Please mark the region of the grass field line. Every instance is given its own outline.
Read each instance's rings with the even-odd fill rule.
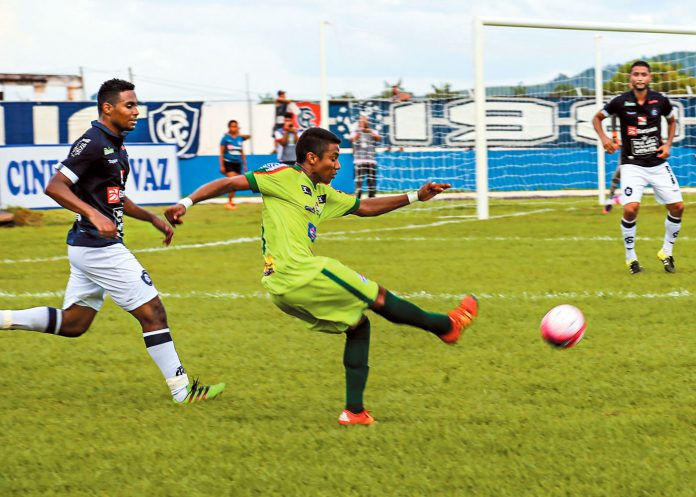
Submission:
[[[518,292],[514,293],[494,292],[476,292],[477,298],[485,300],[492,300],[531,301],[563,298],[568,299],[603,299],[607,298],[628,299],[658,299],[689,298],[696,295],[687,289],[678,289],[666,292],[643,292],[604,290],[541,292]],[[171,299],[227,299],[232,300],[255,299],[270,299],[269,293],[263,291],[247,292],[219,292],[194,290],[187,292],[160,292],[161,297]],[[409,299],[444,300],[457,300],[462,298],[465,294],[443,293],[433,293],[425,291],[415,292],[397,292],[401,297]],[[12,292],[0,290],[0,298],[36,298],[59,297],[64,296],[64,291],[18,292]]]
[[[443,237],[410,237],[406,236],[398,237],[382,237],[378,236],[360,237],[356,237],[344,235],[337,236],[329,235],[324,235],[324,238],[329,238],[333,241],[363,241],[386,242],[400,242],[419,241],[432,242],[436,241],[445,242],[475,241],[492,242],[526,242],[530,241],[535,242],[612,242],[622,241],[618,233],[617,236],[600,236],[584,237],[580,236],[564,237],[531,237],[509,236],[465,236]],[[637,237],[637,241],[662,241],[664,237],[646,237]],[[696,238],[685,237],[679,237],[679,242],[690,242],[696,240]]]
[[[132,253],[145,253],[158,252],[172,250],[183,250],[221,246],[252,242],[256,242],[260,239],[257,237],[243,237],[239,238],[218,241],[192,244],[173,245],[168,247],[155,247],[139,249],[132,249]],[[424,224],[411,224],[403,226],[387,228],[371,228],[360,230],[356,230],[324,233],[321,237],[327,237],[339,235],[346,235],[354,233],[366,233],[435,227],[447,224],[458,223],[472,221],[476,221],[476,218],[467,218],[463,219],[453,219]],[[13,259],[0,259],[0,264],[37,263],[67,260],[67,256],[51,256],[53,257]],[[490,219],[495,219],[512,217],[516,217],[553,211],[550,209],[542,209],[534,211],[524,212],[495,216],[491,216]]]

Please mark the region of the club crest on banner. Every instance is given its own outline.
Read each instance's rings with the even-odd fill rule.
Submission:
[[[193,157],[197,154],[194,146],[198,141],[200,110],[185,103],[166,103],[151,111],[148,116],[150,136],[154,143],[176,144],[178,157],[183,159]]]
[[[319,127],[321,123],[320,122],[321,114],[320,109],[320,105],[310,102],[297,102],[297,112],[295,116],[296,126],[302,129],[307,129],[313,127]]]

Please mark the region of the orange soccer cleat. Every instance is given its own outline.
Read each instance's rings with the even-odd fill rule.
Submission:
[[[451,323],[451,330],[445,334],[438,337],[447,344],[454,344],[459,340],[462,331],[472,324],[478,313],[478,302],[475,296],[468,295],[463,298],[458,307],[448,313]]]
[[[346,409],[339,415],[338,422],[341,425],[370,425],[375,423],[375,419],[370,415],[369,411],[365,410],[357,414],[356,414]]]

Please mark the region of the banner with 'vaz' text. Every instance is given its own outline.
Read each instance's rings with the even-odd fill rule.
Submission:
[[[0,147],[0,207],[16,206],[30,208],[51,208],[60,207],[43,192],[58,164],[68,156],[70,145],[54,145],[34,146],[10,146]],[[130,173],[125,190],[126,196],[138,204],[164,204],[176,202],[180,197],[180,180],[176,145],[135,144],[127,145],[130,165]]]

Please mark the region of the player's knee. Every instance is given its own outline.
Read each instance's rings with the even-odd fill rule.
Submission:
[[[672,204],[669,209],[670,215],[674,217],[681,218],[683,214],[685,207],[685,206],[683,202],[677,202],[679,203]]]

